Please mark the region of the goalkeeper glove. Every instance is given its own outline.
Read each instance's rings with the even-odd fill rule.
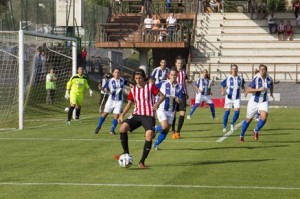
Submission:
[[[93,94],[93,92],[90,88],[89,91],[90,96],[94,95]]]
[[[66,98],[68,100],[70,97],[70,91],[68,90],[66,90],[65,96],[65,100]]]

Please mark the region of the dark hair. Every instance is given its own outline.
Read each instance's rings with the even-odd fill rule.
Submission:
[[[135,75],[140,75],[145,79],[146,79],[146,75],[144,70],[140,68],[138,69],[137,70],[133,72],[133,80],[135,77]]]
[[[267,66],[263,64],[260,64],[259,66],[259,70],[262,66],[263,67],[266,69],[267,72]]]
[[[239,67],[235,64],[233,64],[232,63],[231,68],[236,67],[237,68]]]
[[[119,70],[119,71],[121,70],[117,67],[116,67],[112,69],[112,74],[115,70]]]

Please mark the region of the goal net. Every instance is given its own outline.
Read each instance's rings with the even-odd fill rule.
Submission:
[[[66,107],[68,102],[64,98],[66,83],[76,71],[76,39],[70,38],[47,35],[30,33],[25,31],[18,32],[0,32],[0,123],[0,129],[11,128],[23,128],[24,123],[34,122],[36,125],[45,122],[41,120],[54,120],[65,117],[64,107]],[[55,83],[52,91],[47,94],[46,85],[46,78],[51,68],[54,72],[54,76],[52,75],[51,81]]]

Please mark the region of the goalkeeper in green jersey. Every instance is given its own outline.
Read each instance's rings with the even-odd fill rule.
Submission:
[[[77,69],[78,74],[71,77],[71,78],[67,83],[65,97],[67,100],[70,99],[70,106],[68,112],[67,124],[70,124],[70,122],[74,108],[76,114],[75,119],[79,119],[80,114],[81,106],[83,102],[84,95],[84,91],[89,88],[89,93],[91,97],[93,93],[89,86],[87,79],[87,78],[83,73],[83,69],[82,67],[78,67],[78,71]]]

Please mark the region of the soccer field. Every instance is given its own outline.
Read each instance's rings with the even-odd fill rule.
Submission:
[[[64,118],[30,123],[31,127],[21,131],[0,131],[0,198],[22,199],[45,198],[113,198],[214,198],[220,199],[261,198],[296,198],[300,198],[300,163],[299,159],[300,139],[299,109],[270,109],[270,115],[267,123],[261,132],[259,142],[254,142],[251,134],[255,124],[254,120],[246,133],[245,143],[238,143],[240,127],[231,135],[220,140],[223,136],[222,127],[223,109],[216,109],[218,120],[212,120],[208,108],[198,108],[194,114],[191,120],[185,120],[182,133],[182,138],[178,140],[172,140],[169,135],[158,151],[152,150],[146,162],[148,169],[138,169],[137,164],[141,156],[144,139],[142,127],[129,135],[129,143],[130,151],[134,159],[134,165],[128,169],[121,168],[113,158],[115,154],[122,152],[119,136],[110,136],[109,131],[112,117],[108,117],[100,134],[95,135],[94,131],[98,118],[98,114],[88,114],[83,110],[81,122],[73,122],[70,126],[66,126]],[[245,117],[245,109],[242,110],[238,123]]]

